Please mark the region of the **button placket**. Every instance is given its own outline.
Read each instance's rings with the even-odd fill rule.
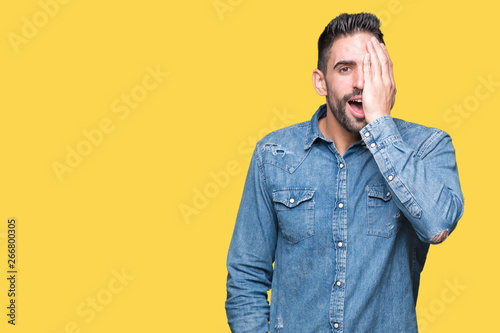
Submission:
[[[333,239],[336,255],[336,260],[334,276],[334,281],[331,295],[332,299],[332,304],[330,316],[330,322],[337,332],[342,332],[341,324],[344,317],[345,288],[343,288],[343,283],[345,283],[347,254],[346,250],[347,244],[347,187],[347,163],[339,157],[338,162],[338,179],[336,193],[337,193],[336,204],[336,208],[333,215],[334,221],[333,220],[334,230]]]

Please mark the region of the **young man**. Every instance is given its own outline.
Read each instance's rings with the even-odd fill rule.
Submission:
[[[420,276],[430,244],[441,243],[454,229],[463,212],[463,200],[451,138],[443,131],[392,118],[390,112],[394,104],[396,91],[390,58],[383,41],[378,19],[371,14],[361,13],[352,15],[342,14],[330,22],[319,39],[318,69],[313,72],[314,88],[328,102],[318,109],[311,120],[270,133],[257,144],[250,166],[227,260],[228,273],[226,310],[229,324],[233,332],[384,332],[417,332],[415,308]],[[272,287],[271,306],[267,300],[267,291]]]

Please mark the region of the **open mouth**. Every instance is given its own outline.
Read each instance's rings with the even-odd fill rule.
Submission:
[[[355,97],[347,101],[351,110],[351,113],[357,118],[364,118],[364,114],[362,101],[361,97]]]

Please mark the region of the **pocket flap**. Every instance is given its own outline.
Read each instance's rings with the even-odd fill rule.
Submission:
[[[381,185],[371,185],[367,186],[367,192],[369,197],[372,197],[380,199],[384,201],[388,201],[391,200],[392,194],[388,185],[384,184],[379,184]]]
[[[300,204],[313,198],[315,191],[310,189],[288,189],[284,190],[277,190],[273,191],[273,201],[280,203],[284,205],[289,208],[293,208]]]

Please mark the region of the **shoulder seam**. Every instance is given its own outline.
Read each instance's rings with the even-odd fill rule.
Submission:
[[[267,134],[263,137],[259,139],[256,145],[257,147],[261,146],[266,142],[265,139],[271,136],[284,131],[287,130],[293,130],[294,128],[298,128],[307,127],[305,126],[309,125],[309,121],[305,121],[303,122],[294,124],[275,130]]]

